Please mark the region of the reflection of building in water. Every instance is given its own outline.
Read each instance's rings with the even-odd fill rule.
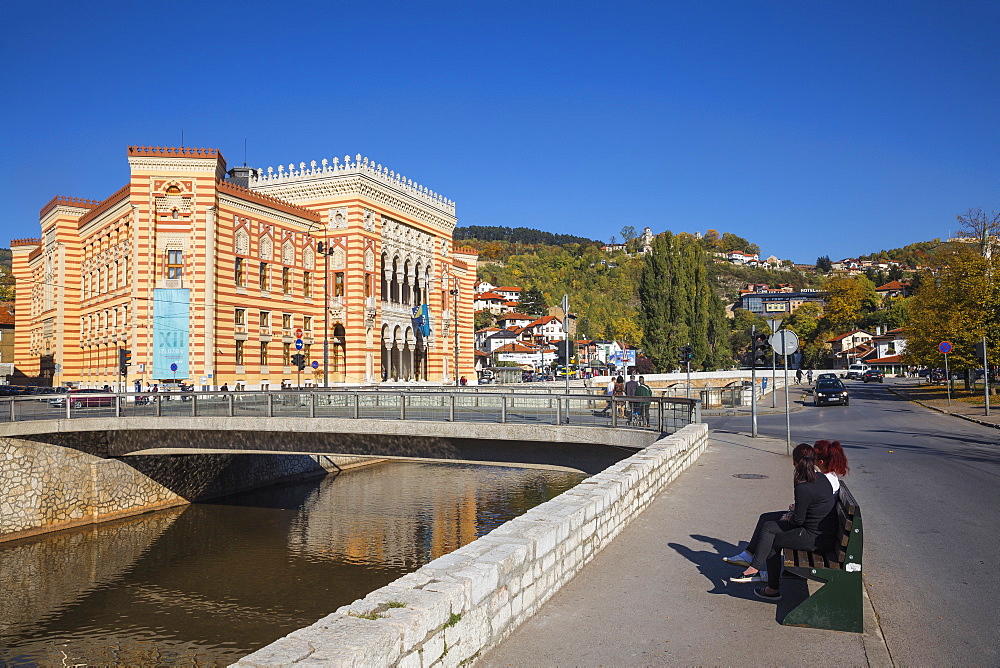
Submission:
[[[412,464],[388,464],[377,468],[356,470],[328,480],[307,499],[292,528],[289,538],[291,549],[319,559],[396,566],[413,567],[454,550],[477,537],[478,492],[489,494],[491,490],[481,489],[483,473],[471,467]]]
[[[0,608],[0,648],[7,644],[3,639],[27,632],[42,620],[80,600],[94,590],[126,575],[149,548],[186,508],[174,508],[117,522],[102,523],[42,536],[0,548],[0,589],[3,599]]]

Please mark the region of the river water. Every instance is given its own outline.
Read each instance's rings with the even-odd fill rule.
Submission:
[[[225,665],[453,550],[577,484],[584,475],[543,470],[451,464],[387,463],[308,481],[271,487],[197,504],[0,545],[0,666],[153,665],[197,666]]]

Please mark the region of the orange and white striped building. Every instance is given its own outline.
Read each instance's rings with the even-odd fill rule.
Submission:
[[[228,171],[222,155],[215,149],[128,147],[130,182],[104,201],[55,197],[40,212],[41,238],[11,241],[16,288],[15,375],[58,385],[92,387],[181,382],[203,389],[275,389],[284,384],[310,386],[404,382],[454,383],[459,375],[474,378],[473,309],[476,251],[451,245],[455,222],[455,203],[361,156],[260,170],[238,167]],[[299,340],[309,365],[301,374],[291,363]],[[120,349],[132,351],[127,377],[119,374]]]

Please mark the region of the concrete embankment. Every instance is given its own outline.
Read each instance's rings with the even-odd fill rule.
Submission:
[[[237,667],[288,666],[296,664],[370,666],[454,666],[469,661],[507,636],[588,563],[655,499],[658,493],[702,454],[708,442],[708,426],[695,423],[587,479],[569,491],[533,509],[458,550],[440,558],[303,629],[297,631],[239,660]]]
[[[31,440],[5,437],[0,442],[0,542],[37,534],[185,504],[276,483],[318,475],[352,465],[373,462],[367,457],[313,455],[198,454],[179,456],[143,456],[108,458],[79,449]],[[93,453],[101,449],[100,444],[94,444]]]

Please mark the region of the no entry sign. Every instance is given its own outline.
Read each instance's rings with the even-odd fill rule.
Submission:
[[[939,351],[944,354],[949,354],[952,350],[952,344],[947,341],[942,341],[938,347]]]

